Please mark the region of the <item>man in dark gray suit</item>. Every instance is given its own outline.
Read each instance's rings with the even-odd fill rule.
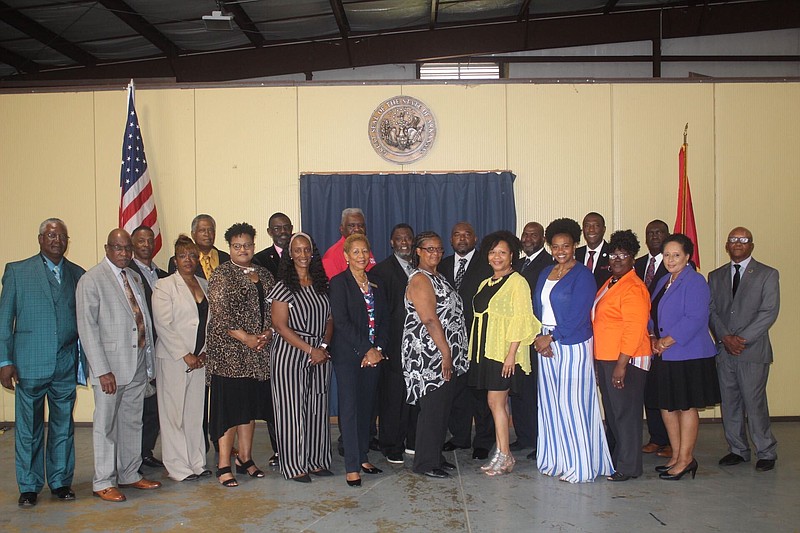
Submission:
[[[518,451],[527,448],[534,448],[528,455],[528,459],[535,459],[538,434],[538,400],[537,395],[538,361],[536,353],[531,352],[531,373],[523,377],[523,384],[520,393],[511,395],[511,407],[516,439],[510,446],[512,451]],[[522,275],[530,284],[532,298],[540,272],[553,262],[551,255],[544,249],[544,228],[539,222],[529,222],[525,226],[520,237],[523,255],[514,261],[514,269]]]
[[[736,227],[729,233],[725,248],[732,261],[708,274],[711,296],[710,327],[720,347],[717,359],[718,375],[721,393],[721,408],[726,439],[731,452],[719,461],[720,465],[731,466],[750,460],[750,451],[745,428],[745,418],[757,455],[756,471],[773,470],[777,456],[777,442],[771,430],[766,390],[770,364],[774,359],[768,331],[778,317],[780,303],[778,271],[755,260],[751,256],[754,246],[752,233],[744,227]]]
[[[254,262],[268,269],[273,276],[277,277],[279,263],[283,252],[287,247],[293,231],[293,225],[289,217],[280,212],[276,212],[269,217],[267,231],[272,240],[273,244],[257,253],[252,257]]]

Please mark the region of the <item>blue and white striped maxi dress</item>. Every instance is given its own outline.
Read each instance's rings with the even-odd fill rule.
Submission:
[[[544,357],[539,353],[538,397],[539,407],[538,416],[539,432],[537,444],[537,466],[541,473],[551,476],[559,476],[561,480],[573,483],[590,482],[600,475],[609,475],[614,472],[601,417],[597,387],[594,370],[593,349],[593,338],[577,344],[566,345],[556,341],[551,344],[553,357]],[[542,328],[542,334],[548,334],[553,325]]]

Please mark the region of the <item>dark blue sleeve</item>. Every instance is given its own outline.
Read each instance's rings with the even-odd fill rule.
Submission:
[[[356,302],[351,305],[352,291],[349,290],[346,276],[351,275],[347,270],[331,278],[329,295],[334,326],[333,341],[333,357],[342,356],[347,356],[352,353],[363,357],[372,346],[370,342],[366,324],[357,323],[361,314],[356,311],[356,316],[352,316]],[[363,298],[358,294],[365,314],[366,310]]]
[[[560,291],[559,306],[554,306],[554,312],[558,323],[553,332],[556,340],[560,341],[573,338],[580,333],[580,329],[586,327],[590,317],[591,310],[597,290],[595,279],[593,275],[587,268],[577,265],[570,284],[559,290],[560,282],[554,287],[553,292]]]

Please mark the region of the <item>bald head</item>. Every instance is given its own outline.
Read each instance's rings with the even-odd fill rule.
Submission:
[[[106,256],[113,264],[119,268],[124,268],[131,262],[133,251],[132,239],[126,230],[119,228],[113,230],[109,233],[105,247]]]
[[[521,246],[526,256],[530,256],[539,251],[543,247],[544,241],[544,228],[539,222],[530,222],[526,224],[520,237]]]
[[[752,253],[754,246],[752,233],[746,228],[742,227],[735,227],[728,235],[725,248],[733,263],[739,263],[749,257]],[[740,238],[749,241],[745,243],[740,242]]]
[[[451,232],[451,245],[454,251],[460,256],[464,256],[474,249],[477,241],[477,237],[471,224],[467,222],[460,222],[455,224]]]

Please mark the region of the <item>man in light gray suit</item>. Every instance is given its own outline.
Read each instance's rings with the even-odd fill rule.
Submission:
[[[153,375],[152,350],[152,326],[149,314],[143,311],[146,305],[142,280],[128,265],[131,261],[133,248],[130,235],[124,230],[115,228],[109,235],[105,247],[106,257],[82,277],[77,286],[76,295],[78,330],[89,366],[95,405],[93,421],[94,465],[93,491],[95,495],[106,501],[121,502],[127,498],[116,488],[154,489],[161,486],[161,482],[146,480],[138,473],[141,463],[142,418],[145,384]]]
[[[780,303],[778,271],[757,261],[751,257],[754,246],[752,233],[744,227],[736,227],[729,233],[725,248],[732,261],[709,273],[709,280],[712,298],[710,317],[710,327],[719,345],[717,360],[718,374],[721,393],[721,408],[726,439],[731,452],[719,461],[720,465],[731,466],[750,460],[750,451],[745,428],[745,417],[757,456],[756,471],[773,470],[777,456],[777,441],[771,431],[766,389],[770,365],[774,359],[768,332],[778,316]]]

